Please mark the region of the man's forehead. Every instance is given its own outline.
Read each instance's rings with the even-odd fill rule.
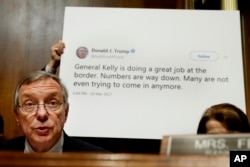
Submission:
[[[20,89],[20,91],[26,89],[52,89],[50,88],[57,89],[61,89],[61,87],[56,81],[51,78],[47,78],[45,79],[41,79],[28,84],[23,84]]]

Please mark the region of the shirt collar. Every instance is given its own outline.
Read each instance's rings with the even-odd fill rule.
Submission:
[[[55,145],[48,151],[46,152],[57,152],[62,153],[63,149],[64,136],[62,131],[62,133],[61,136]],[[24,154],[25,153],[33,153],[35,152],[29,143],[26,137],[25,142]]]

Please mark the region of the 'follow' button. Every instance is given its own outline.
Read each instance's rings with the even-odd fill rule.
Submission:
[[[191,60],[200,61],[215,61],[217,60],[219,56],[216,52],[208,51],[192,51],[190,54],[190,58]]]

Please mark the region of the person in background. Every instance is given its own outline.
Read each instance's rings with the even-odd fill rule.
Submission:
[[[239,108],[232,104],[228,103],[220,103],[222,104],[217,104],[210,107],[205,111],[200,120],[198,125],[197,134],[218,134],[237,133],[246,133],[250,132],[250,127],[248,119],[246,114]]]
[[[63,129],[69,113],[68,93],[67,89],[61,81],[59,77],[53,74],[43,71],[37,71],[29,74],[20,80],[15,90],[14,97],[14,111],[17,124],[21,129],[24,135],[11,139],[4,143],[3,148],[4,150],[21,151],[25,153],[40,152],[109,152],[104,149],[93,145],[76,138],[68,136]]]

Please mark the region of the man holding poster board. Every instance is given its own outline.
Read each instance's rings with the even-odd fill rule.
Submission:
[[[241,43],[240,20],[238,11],[204,11],[153,9],[105,8],[79,7],[66,7],[64,20],[63,39],[67,46],[65,50],[65,56],[61,57],[60,76],[69,90],[70,115],[65,130],[72,136],[124,138],[155,139],[161,139],[163,135],[172,134],[195,134],[198,123],[204,109],[213,104],[225,102],[234,104],[245,110],[245,102]],[[76,55],[76,49],[84,45],[88,50],[88,56],[80,60]]]

